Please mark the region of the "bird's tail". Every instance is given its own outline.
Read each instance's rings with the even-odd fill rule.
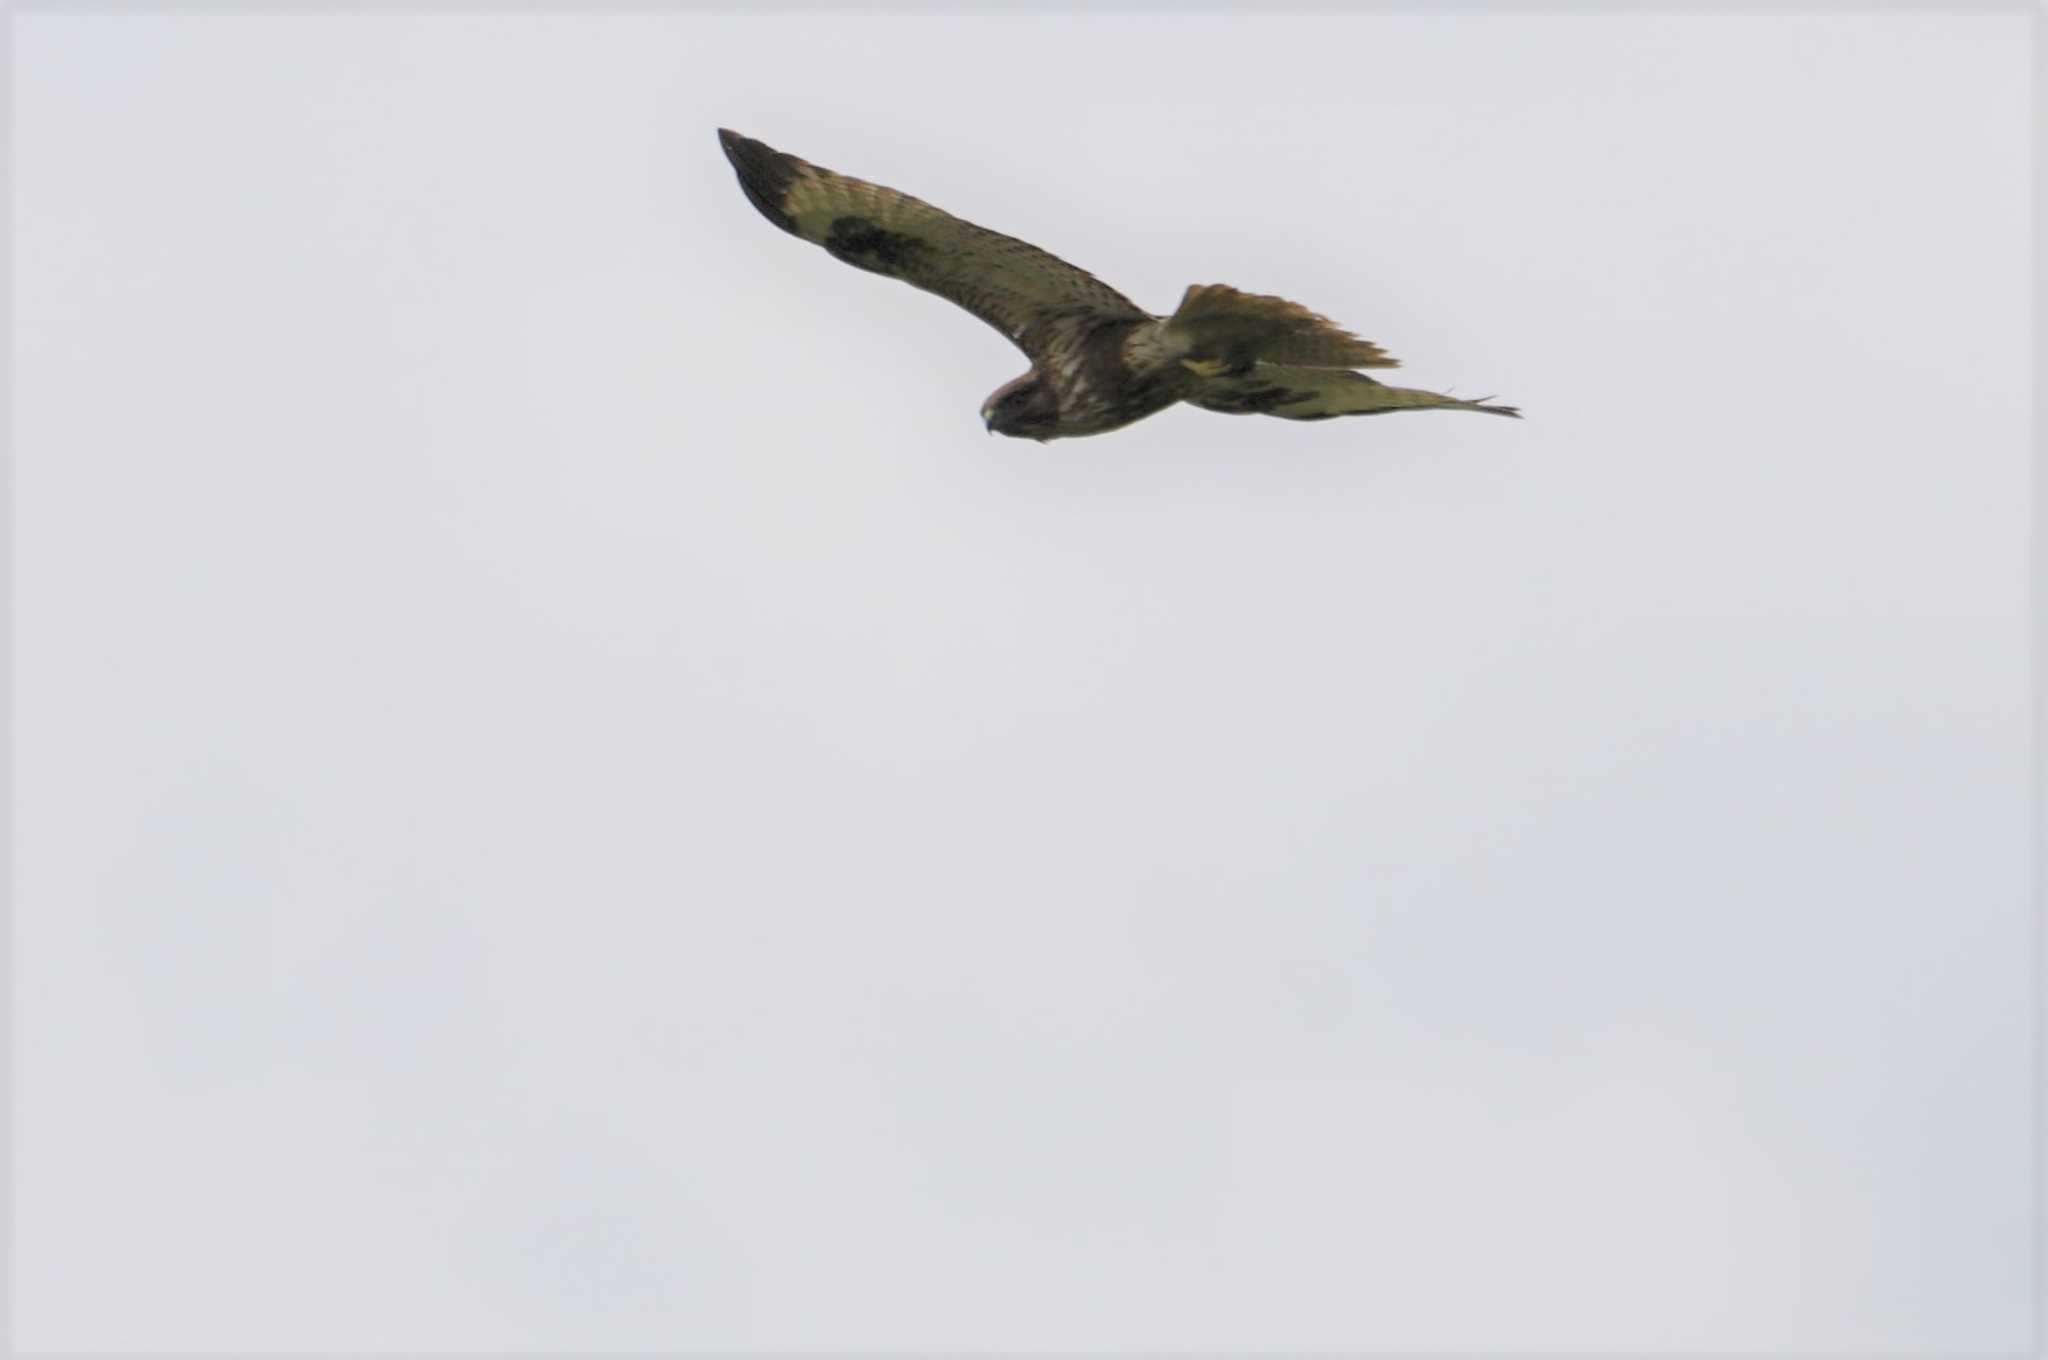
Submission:
[[[1184,356],[1181,362],[1200,376],[1210,377],[1243,372],[1256,362],[1334,369],[1387,368],[1399,366],[1379,345],[1361,339],[1301,305],[1278,297],[1248,294],[1223,284],[1190,285],[1166,328],[1166,339]]]

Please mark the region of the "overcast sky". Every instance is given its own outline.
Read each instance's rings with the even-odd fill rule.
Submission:
[[[1983,1351],[2027,1345],[2028,15],[818,14],[18,16],[15,21],[16,1332],[26,1350],[1285,1349]],[[1389,348],[1413,383],[1519,403],[1524,423],[1436,412],[1306,425],[1174,409],[1115,435],[1043,445],[985,437],[976,411],[1024,359],[966,314],[775,232],[743,199],[712,136],[721,124],[1043,245],[1162,311],[1193,281],[1294,297]]]

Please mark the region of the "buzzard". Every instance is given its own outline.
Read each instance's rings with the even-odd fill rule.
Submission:
[[[1294,302],[1214,284],[1189,286],[1172,316],[1151,315],[1094,276],[1028,243],[977,226],[893,189],[838,174],[723,128],[718,135],[747,198],[772,223],[858,268],[901,280],[952,301],[1002,332],[1032,360],[1030,370],[992,392],[980,411],[989,431],[1041,440],[1111,432],[1183,400],[1209,411],[1309,420],[1417,409],[1458,409],[1517,417],[1513,407],[1384,384],[1356,369],[1398,366],[1384,351]]]

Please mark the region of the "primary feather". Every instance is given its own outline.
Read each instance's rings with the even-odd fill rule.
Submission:
[[[1363,415],[1415,409],[1463,409],[1518,418],[1518,408],[1490,403],[1488,398],[1462,399],[1424,390],[1390,386],[1366,375],[1342,369],[1318,368],[1259,362],[1243,374],[1210,382],[1187,401],[1204,409],[1229,414],[1262,414],[1297,420],[1320,420],[1342,415]]]

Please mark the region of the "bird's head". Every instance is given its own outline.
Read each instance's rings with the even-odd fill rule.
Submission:
[[[1025,437],[1043,440],[1052,437],[1059,420],[1057,397],[1035,368],[998,388],[985,402],[981,411],[987,430],[1013,437]]]

